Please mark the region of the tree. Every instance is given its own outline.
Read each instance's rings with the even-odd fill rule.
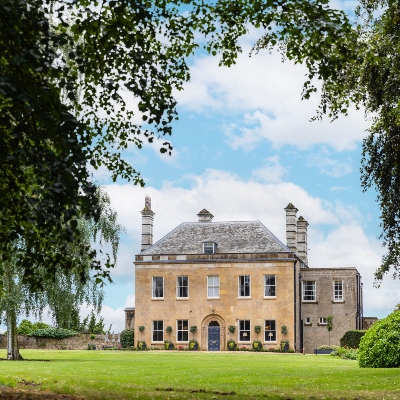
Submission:
[[[221,64],[232,65],[241,49],[237,42],[238,38],[246,33],[248,23],[271,31],[259,45],[273,44],[288,37],[293,39],[287,46],[288,50],[304,58],[302,51],[325,52],[333,48],[332,41],[349,31],[349,24],[343,13],[330,10],[326,0],[256,1],[233,2],[229,0],[206,2],[199,0],[146,1],[116,0],[111,1],[61,0],[3,0],[0,5],[0,185],[3,195],[0,204],[0,252],[2,256],[0,267],[11,257],[6,243],[23,238],[27,249],[19,260],[24,270],[23,281],[39,289],[41,285],[34,268],[46,261],[48,275],[54,275],[59,267],[64,271],[81,269],[84,277],[85,266],[77,266],[67,255],[59,257],[50,250],[56,245],[64,250],[69,242],[79,241],[80,231],[75,218],[78,212],[95,219],[100,216],[94,187],[90,179],[89,165],[96,169],[104,165],[110,170],[114,180],[120,176],[143,186],[139,173],[121,158],[121,151],[131,144],[141,148],[144,139],[153,142],[155,137],[170,136],[173,121],[177,116],[173,90],[181,90],[183,83],[190,78],[186,59],[199,45],[194,32],[206,37],[206,50],[215,55],[221,54]],[[92,267],[99,278],[107,278],[110,274],[96,259],[96,254],[91,253]],[[137,100],[138,112],[129,108],[124,98],[125,91]],[[162,142],[160,152],[170,153],[172,148],[168,140]],[[135,112],[142,118],[143,124],[134,122]]]
[[[86,262],[85,276],[82,277],[82,270],[70,270],[66,272],[60,268],[56,270],[53,277],[49,278],[46,264],[35,266],[36,279],[42,279],[42,289],[33,291],[30,285],[23,282],[24,269],[18,262],[19,257],[26,249],[22,241],[14,241],[10,253],[14,256],[4,263],[4,273],[2,277],[4,292],[0,299],[0,307],[1,317],[7,322],[8,359],[21,359],[18,349],[17,336],[17,318],[19,313],[32,314],[37,318],[41,319],[44,308],[49,307],[51,316],[56,325],[62,328],[70,329],[76,321],[76,314],[82,302],[92,306],[97,314],[100,310],[103,298],[103,289],[91,272],[89,256],[80,260],[80,264]],[[104,190],[99,188],[96,192],[98,204],[102,205],[100,217],[97,222],[81,218],[77,222],[80,226],[81,235],[79,246],[87,249],[95,239],[102,244],[111,243],[113,250],[113,261],[116,262],[116,258],[120,235],[125,229],[116,223],[116,213],[110,206],[110,200]],[[76,241],[68,245],[69,257],[73,260],[81,255],[81,250]],[[53,251],[60,251],[56,247]]]

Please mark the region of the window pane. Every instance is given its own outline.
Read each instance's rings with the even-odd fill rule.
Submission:
[[[188,320],[178,320],[177,323],[177,341],[182,342],[187,342],[188,340],[189,335],[188,324],[189,326]]]
[[[250,332],[250,320],[239,320],[239,341],[243,341],[248,342],[246,341],[251,341]]]
[[[164,339],[164,322],[161,320],[156,320],[158,321],[153,321],[153,328],[152,341],[156,342],[162,342]]]
[[[208,276],[208,283],[207,296],[210,297],[219,297],[219,276]]]
[[[177,278],[177,297],[180,298],[187,298],[188,296],[188,284],[189,280],[187,276],[182,276]]]
[[[334,284],[334,300],[337,301],[342,301],[343,299],[343,285],[342,281],[335,281]]]
[[[163,297],[163,277],[153,277],[153,297]]]
[[[276,341],[276,325],[275,320],[265,320],[265,327],[264,340],[267,342],[272,342]]]
[[[265,297],[269,297],[276,296],[276,276],[274,275],[265,275],[264,278],[265,281],[264,286],[264,295]]]
[[[315,285],[315,281],[303,281],[303,300],[306,301],[314,301],[316,300]]]
[[[239,296],[242,297],[250,297],[250,276],[239,276]]]

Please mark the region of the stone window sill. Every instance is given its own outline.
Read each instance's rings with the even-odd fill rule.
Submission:
[[[275,300],[278,298],[275,296],[271,296],[267,297],[264,297],[263,300]]]
[[[332,300],[332,304],[343,304],[346,302],[344,300],[338,301],[336,301]]]

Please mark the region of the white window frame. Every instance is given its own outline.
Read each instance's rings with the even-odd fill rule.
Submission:
[[[216,253],[216,243],[214,242],[203,242],[203,253],[206,254],[212,254]],[[207,248],[207,252],[206,250]]]
[[[333,301],[336,302],[343,302],[344,300],[344,299],[343,280],[337,280],[333,281]],[[340,282],[340,289],[338,289],[336,288],[336,284],[339,284]]]
[[[276,296],[276,276],[275,274],[265,274],[264,277],[264,298],[275,298]],[[267,287],[274,287],[275,289],[274,291],[275,293],[274,295],[266,295],[266,291]],[[268,284],[267,283],[267,278],[269,278],[270,277],[274,277],[274,285]]]
[[[176,330],[177,334],[176,337],[176,341],[180,343],[188,343],[189,341],[189,320],[185,319],[180,319],[176,321]],[[183,321],[186,321],[187,323],[187,329],[179,329],[179,321],[182,321],[182,327],[183,325]],[[187,334],[187,340],[179,340],[179,337],[180,333],[184,333],[186,332]]]
[[[328,323],[326,317],[319,317],[319,321],[318,324],[321,325],[327,325]]]
[[[189,277],[185,275],[181,275],[183,276],[178,276],[176,280],[176,297],[180,299],[188,299],[189,297]],[[186,278],[187,280],[187,285],[185,286],[180,284],[179,280],[181,279],[179,278]],[[187,296],[182,296],[180,295],[181,290],[179,290],[184,288],[186,288],[187,292]]]
[[[153,320],[152,323],[152,343],[163,343],[164,341],[164,320]],[[154,332],[162,332],[162,340],[154,340]],[[157,323],[155,322],[160,323],[161,321],[162,325],[162,329],[159,328],[159,326],[157,326],[157,329],[154,329],[154,323]]]
[[[207,276],[207,298],[219,298],[220,296],[220,276],[218,275],[209,275],[211,276]],[[209,293],[210,293],[209,290],[212,289],[213,289],[213,293],[216,288],[218,292],[218,295],[216,296],[210,296]],[[216,286],[215,282],[215,278],[218,278],[218,283]],[[214,278],[212,279],[212,283],[210,286],[210,278]]]
[[[306,317],[305,320],[305,324],[307,325],[311,325],[311,318],[310,317]]]
[[[155,299],[164,299],[164,277],[157,276],[153,276],[155,277],[152,277],[152,298]],[[161,278],[162,280],[162,296],[158,296],[157,293],[158,286],[156,286],[157,279],[158,279]]]
[[[269,343],[273,343],[277,341],[276,322],[276,320],[264,320],[264,342]],[[267,326],[271,326],[273,324],[270,323],[274,322],[273,323],[275,329],[271,329],[267,330]],[[270,333],[274,333],[274,339],[270,339]],[[271,325],[267,325],[267,322],[271,324]]]
[[[243,343],[251,342],[251,320],[239,320],[238,323],[238,342]],[[249,324],[249,329],[241,329],[241,322],[245,322],[244,323],[248,322]],[[246,333],[246,335],[248,331],[248,336],[248,340],[241,340],[241,332]],[[247,337],[247,336],[244,336],[242,337]]]
[[[240,275],[238,278],[238,297],[241,298],[251,298],[251,276],[249,275]],[[246,287],[248,287],[248,295],[243,295],[241,294],[242,290],[242,286],[244,290],[245,293]],[[244,282],[242,285],[241,281],[241,279],[242,277]],[[246,278],[248,278],[248,283],[246,283]]]
[[[316,281],[302,281],[302,301],[305,302],[315,302],[316,300]],[[314,288],[313,289],[313,299],[305,299],[306,296],[310,296],[310,294],[308,294],[306,295],[305,287],[305,283],[310,284],[308,283],[313,283]]]

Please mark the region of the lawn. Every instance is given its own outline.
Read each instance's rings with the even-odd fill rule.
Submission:
[[[51,360],[48,362],[38,361],[0,362],[0,384],[21,387],[29,382],[39,384],[40,389],[60,393],[80,395],[92,399],[245,399],[249,398],[280,399],[400,399],[400,369],[360,369],[356,361],[351,361],[329,356],[289,354],[233,352],[224,353],[180,352],[159,352],[155,351],[135,352],[22,350],[21,354],[27,359]],[[4,349],[0,357],[5,357]]]

